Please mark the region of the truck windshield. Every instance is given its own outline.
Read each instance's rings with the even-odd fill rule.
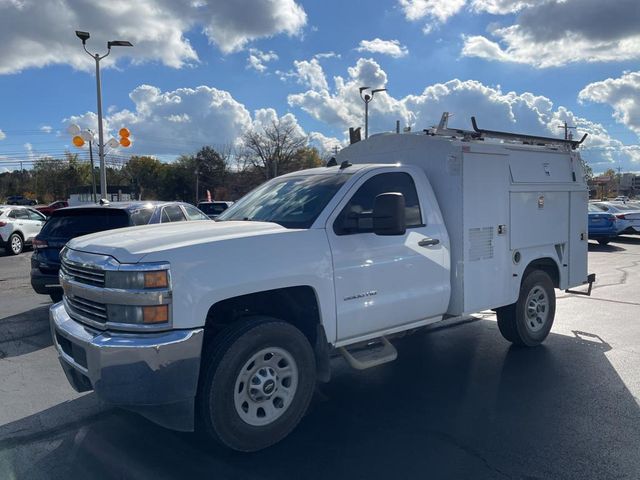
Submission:
[[[304,175],[292,177],[276,178],[262,185],[235,203],[217,218],[217,221],[239,220],[273,222],[287,228],[304,229],[309,228],[330,200],[351,175],[345,172],[338,174],[328,174]]]

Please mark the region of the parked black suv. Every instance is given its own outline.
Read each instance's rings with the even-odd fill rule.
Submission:
[[[102,205],[92,205],[64,208],[53,211],[41,231],[33,241],[34,252],[31,259],[31,285],[38,294],[48,294],[54,302],[61,301],[62,291],[59,284],[58,274],[60,266],[59,254],[66,243],[73,238],[92,233],[131,226],[191,220],[210,220],[207,216],[192,205],[180,202],[154,202],[118,202]]]

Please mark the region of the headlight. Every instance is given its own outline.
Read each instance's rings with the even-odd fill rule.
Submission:
[[[109,321],[113,323],[121,323],[146,325],[164,323],[169,321],[169,305],[141,306],[115,305],[107,305]]]
[[[125,289],[152,289],[169,288],[169,282],[167,270],[160,270],[156,271],[106,271],[105,284],[106,288]]]

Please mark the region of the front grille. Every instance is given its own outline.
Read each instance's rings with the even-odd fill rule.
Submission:
[[[107,322],[107,309],[106,305],[79,297],[75,296],[71,298],[67,296],[65,296],[67,310],[70,316],[76,320],[81,321],[89,320],[97,323],[104,324]]]
[[[91,267],[69,262],[63,259],[61,265],[61,269],[64,274],[77,282],[94,286],[104,287],[105,281],[105,275],[104,270],[95,267]]]

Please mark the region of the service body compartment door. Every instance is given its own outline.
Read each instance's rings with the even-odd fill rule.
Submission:
[[[587,192],[583,191],[570,192],[570,216],[569,239],[569,287],[579,286],[587,281],[588,269],[588,218],[587,207],[588,201]]]
[[[569,193],[560,191],[552,192],[537,190],[539,191],[512,192],[510,196],[511,214],[511,227],[510,244],[512,250],[566,243],[569,229]]]

